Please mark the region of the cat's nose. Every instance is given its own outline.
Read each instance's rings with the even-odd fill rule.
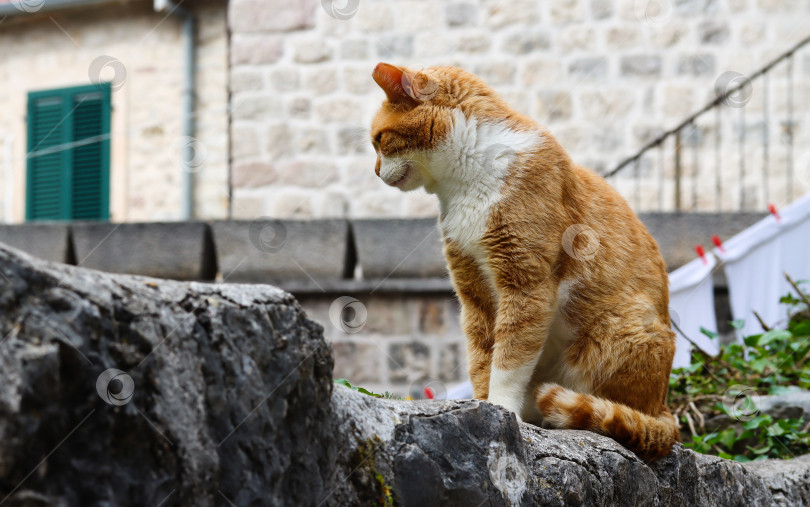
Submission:
[[[375,166],[375,173],[378,177],[380,176],[381,162],[381,157],[378,155]]]

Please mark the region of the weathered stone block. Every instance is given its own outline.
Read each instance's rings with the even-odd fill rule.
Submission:
[[[71,263],[69,237],[69,223],[28,223],[16,225],[0,225],[0,242],[39,258],[50,261],[66,263]]]
[[[280,218],[301,219],[310,219],[314,217],[313,198],[314,196],[312,191],[288,187],[281,191],[277,191],[271,194],[269,198],[271,202],[270,212],[272,216]]]
[[[310,99],[303,97],[296,97],[287,101],[285,108],[290,117],[298,119],[305,119],[309,118],[311,109],[311,103]]]
[[[263,77],[261,72],[249,69],[234,69],[231,73],[229,83],[231,92],[256,91],[260,91],[263,87]]]
[[[237,33],[232,36],[231,41],[230,50],[231,64],[235,66],[244,64],[253,65],[274,63],[280,59],[283,53],[284,45],[283,37],[271,35],[252,35]]]
[[[618,49],[623,49],[637,45],[641,37],[641,31],[637,25],[621,25],[619,26],[609,28],[606,33],[606,43],[608,47]]]
[[[446,264],[442,251],[441,235],[436,225],[436,219],[398,219],[376,220],[352,220],[353,231],[357,248],[358,261],[362,268],[364,277],[373,279],[377,278],[446,277]]]
[[[378,333],[385,336],[410,335],[414,333],[414,323],[416,318],[414,309],[415,305],[408,298],[402,297],[379,296],[375,297],[360,298],[366,310],[366,321],[363,331],[367,333]]]
[[[614,0],[591,0],[590,4],[591,6],[591,11],[595,19],[605,19],[611,17],[614,13],[615,9]]]
[[[725,42],[729,39],[730,31],[729,27],[726,22],[717,20],[709,20],[701,23],[698,28],[700,42],[704,44],[720,44]]]
[[[564,72],[562,65],[558,58],[551,57],[547,58],[534,58],[526,62],[521,79],[524,85],[533,86],[540,84],[547,84],[558,83],[562,77]]]
[[[626,56],[621,59],[621,75],[626,76],[657,77],[661,75],[662,62],[660,56],[646,55],[638,55],[634,56]]]
[[[333,374],[335,378],[345,378],[355,385],[365,385],[369,383],[380,383],[382,379],[381,365],[384,364],[384,353],[380,346],[368,343],[355,343],[333,342],[332,347],[334,355],[335,366]]]
[[[294,148],[296,153],[317,154],[328,154],[329,148],[326,130],[314,127],[310,128],[305,127],[295,132],[294,139]]]
[[[350,122],[358,123],[362,121],[363,117],[363,102],[355,99],[335,97],[328,97],[318,101],[315,107],[315,111],[318,118],[325,122],[339,122],[343,123]]]
[[[316,220],[308,221],[286,220],[275,220],[268,217],[264,217],[251,221],[216,221],[211,224],[221,274],[229,282],[263,283],[276,282],[281,283],[285,280],[298,279],[333,280],[342,278],[352,264],[349,249],[348,236],[349,226],[345,220]]]
[[[130,223],[85,223],[72,223],[72,234],[77,264],[84,267],[115,273],[133,274],[179,280],[213,280],[216,270],[215,257],[207,224],[198,222]]]
[[[264,119],[278,117],[282,107],[280,97],[275,94],[247,93],[242,93],[234,96],[232,108],[234,121],[243,120],[262,120]]]
[[[678,64],[678,73],[696,76],[707,75],[713,75],[715,72],[715,60],[713,55],[707,54],[697,54],[693,55],[685,55],[680,58]]]
[[[369,45],[367,41],[362,39],[356,40],[346,40],[341,42],[340,53],[340,58],[347,60],[360,60],[368,58],[369,49]]]
[[[248,188],[263,187],[272,184],[278,180],[278,175],[274,166],[268,163],[259,161],[245,162],[237,162],[235,161],[232,166],[231,177],[231,185],[235,188]]]
[[[409,34],[389,34],[378,37],[376,45],[377,53],[380,58],[410,58],[413,52],[413,35]]]
[[[438,378],[444,382],[458,382],[467,378],[468,374],[466,366],[464,347],[464,343],[458,342],[459,343],[441,344],[439,352],[439,369],[437,373]]]
[[[284,67],[274,67],[269,74],[269,80],[271,85],[274,90],[282,92],[286,92],[298,90],[300,87],[300,73],[297,67],[291,66],[286,66]]]
[[[550,39],[547,33],[537,28],[533,28],[518,32],[508,37],[503,43],[502,50],[509,54],[521,55],[535,52],[536,51],[549,49],[550,45]]]
[[[430,349],[425,343],[415,341],[401,344],[392,344],[390,347],[390,352],[388,360],[389,372],[389,380],[392,382],[411,383],[429,377],[430,373]]]
[[[463,36],[458,39],[456,48],[461,52],[480,53],[487,51],[491,44],[489,39],[479,36]]]
[[[556,47],[560,49],[562,53],[578,51],[584,51],[593,52],[596,46],[596,38],[593,29],[586,29],[579,25],[568,26],[561,29],[557,36],[557,43]]]
[[[551,122],[570,118],[571,114],[571,98],[568,92],[545,91],[537,93],[534,114],[535,118],[541,121],[547,121]]]
[[[333,49],[322,39],[317,38],[298,41],[294,48],[293,55],[295,62],[307,64],[316,63],[331,60],[333,55]]]
[[[340,128],[337,132],[337,150],[338,154],[343,155],[357,154],[369,152],[371,148],[371,142],[367,127],[358,127],[346,127]]]
[[[228,15],[229,25],[233,32],[278,32],[309,28],[314,25],[315,17],[315,10],[318,4],[317,0],[234,0],[229,3]]]
[[[582,21],[584,17],[584,7],[581,0],[560,0],[550,4],[551,18],[555,24],[562,24],[579,21]]]
[[[489,61],[491,62],[481,63],[475,67],[474,72],[488,83],[495,85],[511,84],[514,80],[516,71],[514,63],[506,61]]]
[[[568,70],[569,75],[577,78],[582,81],[589,80],[602,80],[607,76],[608,65],[606,57],[581,57],[573,60],[569,63]]]
[[[465,26],[471,26],[476,24],[478,14],[477,11],[477,5],[466,2],[456,2],[447,5],[445,9],[446,19],[448,26],[452,27]]]

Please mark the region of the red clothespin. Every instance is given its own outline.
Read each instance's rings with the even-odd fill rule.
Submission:
[[[707,261],[705,251],[702,245],[698,245],[694,248],[697,254],[702,260],[705,266],[708,264],[708,259]]]
[[[426,398],[431,400],[435,398],[435,394],[431,388],[426,386],[423,390],[424,394]]]
[[[726,253],[722,242],[718,235],[714,234],[711,238],[714,245],[718,248],[720,252],[725,253]]]
[[[769,212],[773,215],[778,223],[781,223],[781,217],[776,207],[773,203],[769,203],[768,208]]]

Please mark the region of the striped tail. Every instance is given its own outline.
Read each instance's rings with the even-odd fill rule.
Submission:
[[[651,461],[668,454],[675,442],[680,441],[680,435],[674,418],[665,406],[660,415],[656,417],[648,415],[622,404],[591,395],[579,393],[549,382],[540,386],[536,394],[537,406],[545,421],[553,427],[571,429],[590,430],[610,437],[632,451],[645,461]]]

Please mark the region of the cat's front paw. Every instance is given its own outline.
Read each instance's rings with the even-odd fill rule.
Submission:
[[[506,409],[515,414],[515,415],[519,423],[523,421],[521,416],[522,408],[519,403],[513,400],[506,398],[502,398],[490,396],[488,400],[492,404],[500,406]]]

